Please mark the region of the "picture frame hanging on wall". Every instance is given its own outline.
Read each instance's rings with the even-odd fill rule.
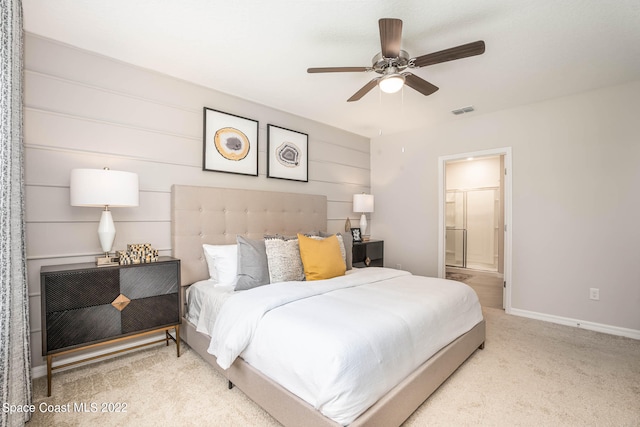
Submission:
[[[267,130],[267,177],[272,178],[291,180],[295,181],[308,182],[308,134],[288,129],[274,125],[268,123]]]
[[[232,114],[204,107],[203,164],[203,170],[247,175],[258,176],[258,121]]]

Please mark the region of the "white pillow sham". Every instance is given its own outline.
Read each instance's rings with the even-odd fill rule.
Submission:
[[[203,244],[203,248],[211,280],[215,282],[217,286],[222,286],[235,285],[237,281],[237,265],[238,260],[237,249],[237,244],[223,245],[215,245]]]

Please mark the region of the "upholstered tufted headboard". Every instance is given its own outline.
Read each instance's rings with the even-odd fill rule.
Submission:
[[[201,244],[232,244],[236,242],[236,235],[240,234],[250,238],[261,238],[266,234],[295,234],[296,232],[327,231],[327,196],[239,189],[173,185],[171,197],[171,213],[172,217],[171,232],[172,255],[181,260],[181,284],[184,286],[209,277],[208,271]]]

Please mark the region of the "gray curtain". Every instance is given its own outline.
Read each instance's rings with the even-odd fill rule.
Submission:
[[[0,302],[0,404],[5,405],[27,405],[32,403],[30,339],[26,267],[24,216],[23,143],[23,41],[22,8],[20,0],[0,0],[1,27],[0,32]],[[30,417],[24,413],[15,413],[0,409],[0,426],[22,426]]]

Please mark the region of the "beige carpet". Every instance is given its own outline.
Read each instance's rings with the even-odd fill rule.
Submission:
[[[484,350],[478,351],[406,421],[407,426],[640,426],[640,341],[593,332],[504,314],[501,309],[484,308],[487,325],[487,342]],[[46,378],[40,378],[34,381],[35,404],[70,406],[72,413],[40,413],[38,409],[28,426],[156,426],[173,425],[196,426],[278,426],[277,422],[249,400],[236,388],[228,391],[226,381],[185,345],[181,358],[175,358],[175,347],[160,345],[137,351],[109,360],[53,374],[53,397],[46,398]],[[73,412],[74,404],[85,403],[89,411],[93,403],[101,410],[103,403],[126,403],[126,413]]]

